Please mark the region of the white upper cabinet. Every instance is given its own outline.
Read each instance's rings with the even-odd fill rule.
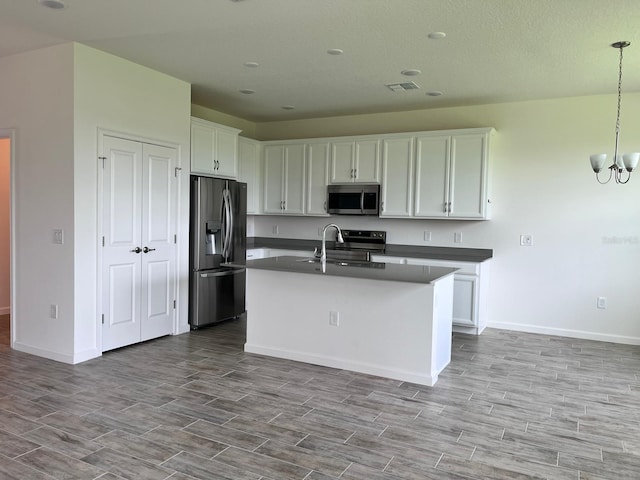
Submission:
[[[238,142],[238,181],[243,182],[247,184],[247,214],[260,214],[260,193],[261,189],[260,174],[260,142],[243,137],[239,137]]]
[[[414,160],[414,137],[396,137],[382,140],[382,171],[380,217],[410,217],[413,213],[413,194],[414,178],[413,174]]]
[[[305,182],[305,144],[279,144],[264,146],[263,179],[263,212],[267,214],[282,214],[299,215],[304,214]]]
[[[420,135],[416,137],[415,188],[414,216],[422,218],[488,219],[488,146],[491,129],[478,129],[473,131],[448,135]]]
[[[332,143],[331,160],[331,183],[379,183],[380,179],[379,166],[379,147],[380,143],[379,139],[361,139],[363,140],[337,141]]]
[[[327,187],[329,176],[329,162],[330,146],[329,142],[310,143],[307,144],[307,166],[306,191],[305,214],[312,215],[327,216]]]
[[[240,130],[192,117],[191,122],[191,173],[212,176],[236,179],[237,173],[238,137]]]

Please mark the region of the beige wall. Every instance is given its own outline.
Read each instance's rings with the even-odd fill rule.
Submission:
[[[10,139],[6,138],[0,138],[0,314],[10,314],[10,206]]]

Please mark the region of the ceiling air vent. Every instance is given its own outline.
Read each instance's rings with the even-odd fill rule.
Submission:
[[[400,83],[386,84],[386,87],[395,92],[405,91],[417,89],[421,88],[416,84],[417,83],[412,82],[404,82]]]

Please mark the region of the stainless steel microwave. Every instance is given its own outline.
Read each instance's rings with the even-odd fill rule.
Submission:
[[[328,214],[354,215],[379,215],[379,204],[380,186],[376,184],[342,184],[340,185],[328,185],[327,198]]]

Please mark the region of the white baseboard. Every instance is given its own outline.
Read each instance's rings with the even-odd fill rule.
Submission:
[[[12,313],[11,312],[11,307],[9,306],[5,307],[0,307],[0,315],[4,315]]]
[[[439,372],[429,375],[425,375],[418,373],[394,369],[390,369],[379,365],[375,365],[347,360],[335,357],[330,357],[311,354],[304,352],[277,349],[256,345],[245,344],[244,348],[245,352],[280,358],[351,371],[409,382],[428,386],[432,386],[437,382]]]
[[[490,322],[488,326],[492,328],[517,331],[529,333],[535,333],[582,339],[632,345],[640,345],[640,337],[634,337],[619,335],[606,334],[586,331],[536,326],[538,325],[523,324],[500,322]]]
[[[76,364],[82,362],[101,356],[101,353],[94,349],[87,350],[78,354],[73,354],[73,355],[56,352],[35,347],[18,342],[14,342],[12,346],[13,349],[26,353],[56,361],[69,364]]]

